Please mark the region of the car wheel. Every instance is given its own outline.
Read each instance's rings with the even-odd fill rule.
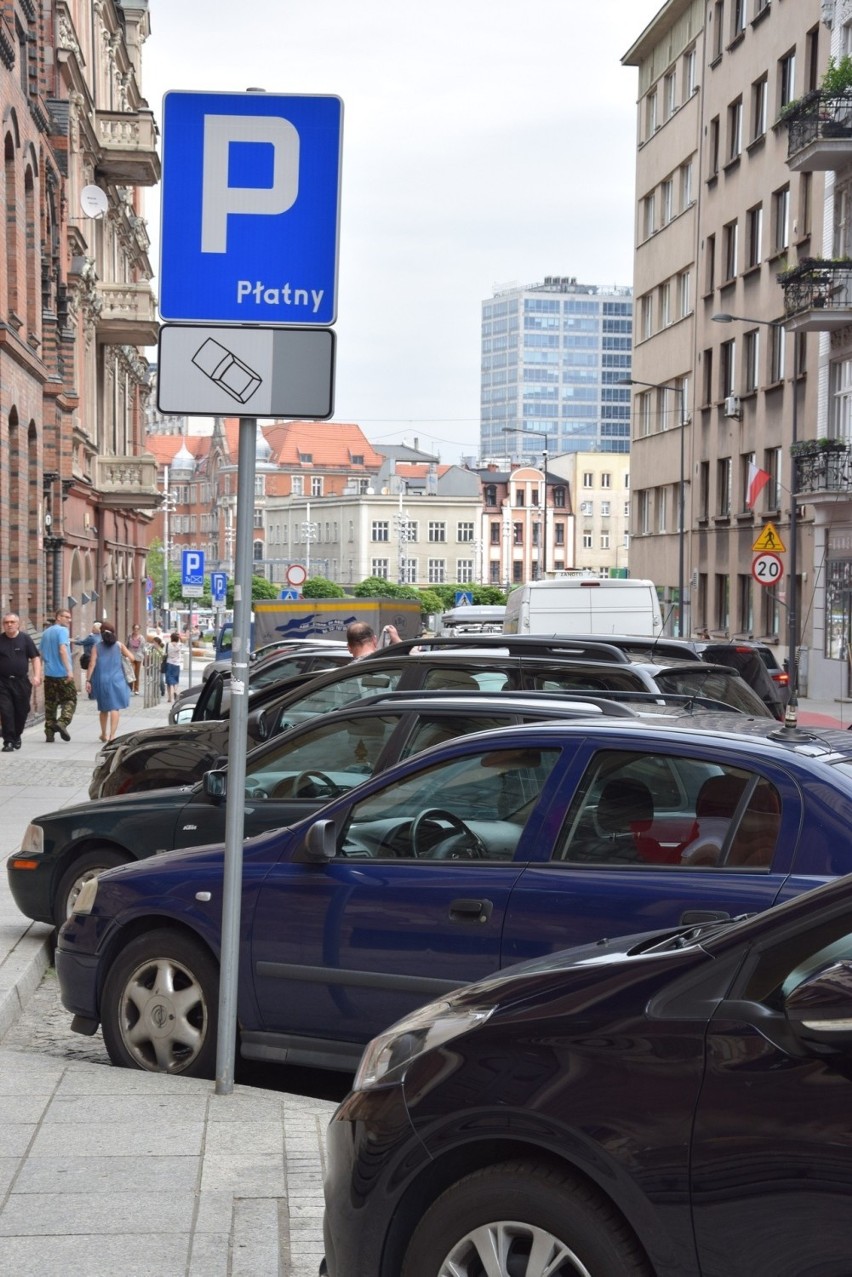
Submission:
[[[54,919],[57,927],[61,926],[71,914],[75,903],[84,884],[104,871],[130,862],[131,858],[126,855],[111,849],[94,847],[90,849],[77,858],[62,875],[53,901]]]
[[[426,1213],[413,1233],[403,1264],[402,1277],[523,1277],[634,1277],[649,1277],[652,1271],[641,1248],[620,1215],[589,1186],[569,1174],[524,1161],[512,1161],[471,1174],[447,1190]]]
[[[113,1064],[154,1072],[164,1072],[199,1077],[213,1077],[215,1069],[219,968],[210,953],[192,938],[164,928],[137,936],[120,952],[107,976],[102,997],[101,1016],[104,1041]]]

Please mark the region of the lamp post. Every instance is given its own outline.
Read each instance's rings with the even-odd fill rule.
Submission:
[[[671,393],[680,397],[680,427],[678,509],[678,638],[684,638],[685,558],[685,429],[687,422],[686,413],[685,392],[684,388],[663,383],[653,383],[631,378],[624,378],[615,384],[624,385],[640,386]]]
[[[787,713],[794,726],[796,719],[798,674],[798,624],[796,595],[797,591],[798,557],[798,514],[795,487],[795,457],[791,451],[790,515],[789,584],[787,608],[787,658],[790,692]],[[798,406],[799,350],[797,335],[793,332],[793,393],[791,423],[791,445],[795,445],[798,438]],[[714,322],[723,323],[741,322],[760,325],[775,329],[784,329],[783,321],[758,319],[726,313],[718,313],[711,317]]]
[[[547,469],[549,454],[549,437],[547,432],[543,432],[527,430],[521,427],[503,427],[503,433],[515,435],[526,435],[544,440],[544,446],[542,450],[544,482],[543,505],[543,534],[541,552],[541,562],[542,578],[546,578],[547,566],[547,513],[548,509],[547,494]]]

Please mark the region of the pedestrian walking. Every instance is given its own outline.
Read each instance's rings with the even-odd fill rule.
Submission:
[[[35,644],[30,636],[20,631],[20,618],[15,612],[7,612],[3,618],[0,640],[0,720],[3,741],[2,752],[10,752],[21,748],[21,737],[29,713],[32,688],[41,682],[42,662]]]
[[[126,646],[130,653],[130,657],[133,667],[135,679],[132,689],[133,695],[140,695],[140,674],[142,663],[146,648],[146,643],[141,631],[141,626],[137,623],[132,626],[131,632],[127,639]]]
[[[180,677],[183,653],[183,646],[179,632],[175,629],[170,636],[170,640],[166,646],[165,663],[165,677],[167,701],[172,703],[176,698],[176,690]]]
[[[119,724],[120,710],[128,708],[130,701],[130,687],[121,658],[126,658],[132,665],[132,656],[127,647],[117,639],[115,627],[105,620],[101,625],[101,642],[93,647],[87,688],[94,691],[99,714],[101,730],[100,741],[109,741],[114,738]]]
[[[80,666],[85,671],[89,669],[92,649],[100,640],[101,622],[94,622],[88,635],[81,640],[76,641],[82,649],[80,660]],[[91,691],[88,695],[88,699],[93,700],[95,695]]]
[[[166,690],[166,683],[165,679],[166,669],[166,663],[165,646],[161,638],[156,634],[151,640],[151,645],[156,648],[156,658],[158,667],[159,689],[160,698],[164,697]]]
[[[44,677],[45,721],[45,735],[48,743],[53,743],[57,732],[64,741],[70,741],[69,726],[73,718],[77,702],[77,689],[74,681],[69,628],[72,613],[65,607],[56,612],[54,622],[43,631],[40,648]]]

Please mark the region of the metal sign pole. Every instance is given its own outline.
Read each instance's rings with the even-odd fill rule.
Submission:
[[[231,664],[230,715],[226,808],[226,826],[222,911],[222,943],[215,1092],[221,1095],[232,1093],[234,1084],[242,881],[244,800],[247,742],[249,649],[250,643],[253,518],[257,418],[242,418],[239,425],[237,512],[234,589],[233,642]]]

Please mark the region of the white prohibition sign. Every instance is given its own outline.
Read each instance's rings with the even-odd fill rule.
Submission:
[[[766,586],[774,585],[781,581],[784,574],[784,565],[779,555],[771,552],[764,552],[759,554],[754,558],[752,566],[752,575],[759,585]]]
[[[293,564],[288,567],[286,575],[288,583],[292,586],[297,587],[302,586],[307,578],[307,570],[303,565]]]

